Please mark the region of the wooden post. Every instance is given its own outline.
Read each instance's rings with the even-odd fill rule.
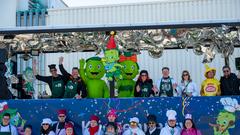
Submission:
[[[110,98],[115,98],[115,79],[114,76],[112,81],[109,81],[110,91]]]

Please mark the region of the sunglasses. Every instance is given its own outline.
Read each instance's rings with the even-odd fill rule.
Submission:
[[[224,73],[229,72],[229,70],[223,70]]]
[[[66,116],[61,115],[57,117],[61,117],[61,118]]]
[[[41,125],[50,125],[48,123],[44,123]]]
[[[137,125],[137,123],[135,122],[130,122],[130,125]]]
[[[50,72],[54,72],[58,70],[50,70]]]

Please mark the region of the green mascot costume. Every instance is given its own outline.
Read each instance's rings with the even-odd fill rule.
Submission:
[[[27,67],[23,73],[23,77],[25,81],[24,84],[24,86],[26,94],[31,95],[33,95],[34,91],[33,84],[34,77],[32,69],[33,68]]]
[[[123,68],[121,68],[121,73],[123,77],[123,79],[118,81],[117,80],[118,97],[132,97],[134,96],[134,92],[135,84],[136,82],[133,80],[139,72],[139,67],[137,63],[137,57],[136,55],[132,55],[127,53],[124,53],[125,56],[121,55],[119,61]]]
[[[90,98],[105,98],[109,97],[109,90],[107,85],[105,81],[101,79],[104,76],[105,72],[104,66],[102,62],[100,57],[92,57],[88,59],[87,58],[86,63],[84,59],[81,59],[80,62],[80,75],[87,87],[87,97]]]
[[[105,57],[102,58],[102,61],[106,71],[106,77],[109,81],[113,81],[113,79],[117,80],[122,79],[121,71],[120,70],[122,67],[123,66],[118,63],[119,57],[119,52],[117,48],[117,46],[114,39],[114,32],[111,32],[111,33],[108,44],[107,45],[105,51],[104,49],[104,53]]]

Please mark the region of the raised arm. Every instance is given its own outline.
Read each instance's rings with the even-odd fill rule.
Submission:
[[[71,74],[67,72],[63,66],[63,57],[60,57],[59,60],[59,67],[60,71],[64,77],[68,78],[69,79],[71,75]]]
[[[38,75],[36,68],[37,63],[35,59],[34,58],[32,65],[33,63],[33,73],[36,78],[37,79],[44,82],[49,83],[51,80],[52,79],[48,76],[44,76]]]
[[[80,68],[79,70],[80,76],[84,82],[86,84],[88,80],[87,76],[86,76],[84,67],[85,65],[85,60],[83,59],[81,59],[79,60]]]

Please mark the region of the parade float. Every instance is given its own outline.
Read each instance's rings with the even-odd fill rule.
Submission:
[[[190,1],[191,0],[174,4],[170,2],[162,3],[148,3],[143,6],[139,4],[122,5],[109,7],[84,8],[79,9],[79,12],[75,12],[76,8],[65,10],[51,9],[43,12],[47,14],[48,20],[53,21],[48,26],[36,27],[0,28],[0,33],[0,67],[1,71],[0,98],[0,120],[4,113],[8,112],[11,116],[11,124],[16,126],[20,134],[24,134],[22,132],[24,125],[29,124],[33,125],[34,134],[38,134],[42,119],[47,117],[57,122],[57,110],[62,109],[66,109],[68,114],[67,119],[73,122],[77,132],[80,135],[88,125],[88,120],[91,115],[96,115],[100,117],[100,124],[105,125],[107,120],[106,116],[110,110],[115,110],[117,117],[117,121],[125,131],[129,126],[129,118],[136,117],[140,118],[139,126],[146,131],[147,119],[148,114],[154,114],[157,118],[160,128],[165,126],[167,121],[166,112],[174,109],[177,113],[177,126],[182,127],[185,114],[191,113],[198,129],[205,135],[238,135],[240,131],[240,97],[236,96],[220,97],[221,96],[209,97],[160,97],[138,98],[132,97],[132,90],[135,83],[134,79],[139,71],[139,62],[137,57],[144,51],[153,59],[159,59],[165,54],[166,50],[175,49],[179,49],[191,51],[198,56],[202,56],[202,63],[211,63],[217,54],[222,56],[224,64],[228,65],[234,60],[230,61],[229,57],[234,53],[234,49],[240,46],[240,29],[238,0],[233,0],[225,5],[223,1],[218,0]],[[32,62],[33,59],[39,60],[39,55],[49,53],[71,53],[73,52],[94,52],[95,56],[77,60],[80,70],[80,74],[85,82],[90,96],[84,99],[46,99],[47,94],[45,87],[38,89],[33,73]],[[24,21],[27,25],[27,17],[33,22],[32,14],[28,14],[24,12]],[[238,53],[238,58],[235,58],[236,69],[240,71],[240,59]],[[79,22],[67,25],[69,20],[76,20],[77,17]],[[21,20],[21,11],[17,15],[18,20]],[[30,63],[29,64],[17,63],[19,61],[24,61]],[[205,17],[196,17],[194,16],[207,14]],[[121,17],[125,19],[124,23],[117,23],[121,21]],[[37,67],[41,67],[44,63],[39,62]],[[121,14],[119,7],[126,12]],[[22,70],[16,71],[18,67],[25,68]],[[39,17],[39,12],[37,12],[33,15]],[[85,18],[90,11],[93,14]],[[109,22],[105,23],[108,16]],[[210,9],[216,9],[211,13]],[[67,12],[62,16],[63,12]],[[106,80],[102,80],[105,76]]]
[[[121,89],[117,95],[115,89],[124,88],[135,81],[132,81],[138,72],[137,56],[143,50],[147,50],[152,58],[160,58],[165,49],[173,48],[192,49],[196,55],[204,55],[203,63],[208,63],[212,61],[216,53],[220,53],[224,58],[228,58],[233,52],[235,46],[239,45],[239,27],[222,25],[222,27],[207,28],[175,29],[118,31],[113,35],[105,32],[78,32],[60,33],[20,34],[15,35],[12,39],[1,38],[1,45],[7,48],[8,59],[5,64],[6,70],[5,76],[8,88],[13,98],[21,98],[18,89],[11,86],[19,83],[19,78],[12,73],[13,67],[11,61],[12,56],[18,54],[22,54],[21,58],[27,61],[33,57],[33,51],[38,53],[61,52],[74,52],[78,51],[83,52],[87,50],[95,51],[97,56],[102,50],[105,54],[103,58],[97,57],[92,57],[87,60],[80,60],[80,74],[86,83],[89,90],[90,98],[99,97],[94,99],[39,99],[41,95],[46,92],[34,90],[33,85],[34,78],[31,67],[27,67],[23,74],[24,83],[22,83],[22,87],[27,95],[33,99],[12,100],[2,101],[1,106],[1,114],[9,110],[13,116],[11,122],[19,128],[19,133],[26,122],[34,125],[34,130],[38,131],[40,122],[42,118],[47,117],[56,120],[54,112],[60,108],[64,108],[68,110],[68,119],[74,122],[79,134],[84,129],[88,121],[87,119],[93,114],[98,115],[101,119],[101,124],[106,124],[106,113],[112,109],[116,110],[118,119],[125,130],[129,127],[128,122],[129,118],[135,116],[139,118],[142,129],[146,129],[146,117],[150,114],[155,114],[158,118],[159,125],[163,127],[166,122],[165,112],[171,108],[178,112],[178,124],[181,128],[185,113],[191,113],[199,128],[204,133],[210,133],[217,135],[222,133],[231,134],[235,134],[239,132],[239,115],[240,106],[238,103],[240,100],[238,96],[224,97],[168,97],[134,98],[130,90],[126,93],[121,95]],[[100,79],[106,74],[107,82]],[[238,61],[240,60],[236,57],[236,67],[239,69]],[[97,99],[101,97],[105,97],[105,99]],[[127,98],[118,98],[120,97],[129,97]],[[132,69],[136,67],[136,71]],[[99,75],[91,74],[98,73]]]

